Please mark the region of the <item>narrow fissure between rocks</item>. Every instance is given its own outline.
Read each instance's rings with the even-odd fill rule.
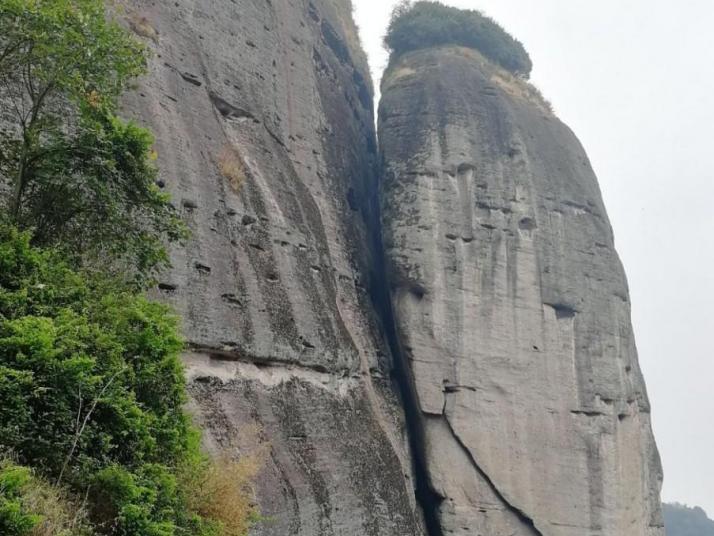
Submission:
[[[389,281],[388,281],[382,235],[378,184],[374,184],[374,191],[370,192],[370,201],[371,209],[368,224],[371,236],[374,264],[371,268],[370,281],[370,298],[377,313],[386,337],[393,360],[393,378],[399,389],[404,411],[410,450],[412,457],[415,482],[415,498],[423,513],[427,536],[444,536],[439,517],[439,508],[444,499],[434,490],[429,477],[427,464],[425,430],[410,368],[400,344],[396,326],[396,321],[391,302]]]

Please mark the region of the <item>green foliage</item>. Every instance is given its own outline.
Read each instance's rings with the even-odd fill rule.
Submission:
[[[31,469],[15,464],[6,458],[0,460],[0,534],[7,536],[91,536],[91,530],[86,522],[86,513],[78,503],[72,501],[63,491],[35,475]]]
[[[41,520],[40,516],[27,510],[22,503],[22,490],[30,483],[31,473],[29,469],[17,466],[0,466],[0,533],[9,536],[22,536],[28,534]]]
[[[185,401],[185,381],[178,355],[182,347],[175,317],[166,306],[149,301],[115,279],[74,271],[58,252],[32,246],[29,233],[0,224],[0,408],[0,450],[14,452],[20,463],[40,470],[44,476],[80,494],[88,492],[90,517],[99,533],[121,536],[212,536],[244,534],[225,531],[222,517],[199,511],[203,504],[195,504],[193,485],[199,475],[231,474],[216,468],[199,452],[199,438],[182,409]],[[16,518],[18,526],[36,519],[17,507],[17,497],[8,495],[5,515]],[[244,480],[233,483],[234,496],[241,498],[244,518],[253,514]],[[211,493],[204,494],[205,502],[214,502]],[[214,489],[225,495],[231,486]]]
[[[110,282],[89,278],[73,271],[54,254],[29,246],[29,236],[5,227],[0,232],[2,258],[0,274],[0,361],[5,373],[0,398],[9,412],[0,413],[0,429],[10,431],[2,437],[5,445],[22,454],[22,461],[40,465],[53,474],[58,474],[75,438],[78,426],[88,413],[94,400],[99,400],[86,424],[78,450],[83,454],[72,462],[74,468],[97,467],[116,461],[132,466],[148,462],[175,460],[186,447],[187,424],[182,409],[184,398],[184,381],[178,356],[181,346],[175,318],[166,307],[135,295],[118,285],[112,290]]]
[[[663,504],[663,510],[665,526],[667,536],[714,536],[714,521],[708,518],[706,514],[702,508],[696,507],[691,508],[686,505],[676,504]]]
[[[65,251],[96,263],[119,259],[122,270],[134,272],[144,276],[168,261],[161,240],[178,240],[186,233],[167,198],[155,184],[156,170],[152,163],[152,135],[132,122],[124,122],[115,116],[119,96],[133,78],[144,72],[146,49],[117,24],[106,20],[104,2],[100,0],[0,0],[0,95],[8,110],[7,124],[0,134],[0,178],[11,186],[5,205],[10,221],[22,229],[32,229],[34,243],[42,245],[61,245]]]
[[[144,71],[145,49],[115,23],[106,20],[103,0],[0,0],[0,102],[4,102],[0,136],[0,192],[9,194],[0,207],[0,451],[0,534],[12,536],[244,536],[254,513],[246,471],[227,462],[220,468],[199,451],[200,438],[182,409],[186,399],[185,381],[178,354],[182,348],[177,319],[166,306],[151,302],[140,293],[154,271],[168,263],[163,241],[182,239],[186,231],[166,197],[155,185],[153,139],[149,131],[115,116],[120,95],[130,81]],[[241,508],[207,508],[228,499]],[[198,482],[204,487],[198,495],[192,487]]]
[[[43,473],[53,478],[62,478],[78,490],[92,484],[105,468],[117,465],[141,475],[159,465],[174,466],[184,458],[189,447],[190,427],[182,408],[185,398],[184,378],[178,355],[183,344],[177,334],[177,321],[165,306],[150,302],[117,284],[74,272],[53,252],[32,248],[28,235],[3,226],[0,230],[2,259],[0,273],[0,402],[5,410],[0,413],[1,446],[16,453],[22,463],[42,468]]]
[[[528,54],[522,44],[511,36],[498,24],[478,11],[453,8],[434,1],[418,1],[414,3],[405,0],[395,8],[384,41],[386,46],[391,52],[393,59],[409,51],[444,45],[458,45],[476,49],[489,59],[512,73],[526,77],[531,73],[532,63]]]

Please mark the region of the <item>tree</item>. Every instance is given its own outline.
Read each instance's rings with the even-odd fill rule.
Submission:
[[[120,94],[133,79],[144,72],[146,49],[118,25],[106,19],[103,0],[0,0],[0,99],[6,112],[0,133],[0,181],[9,185],[5,203],[6,217],[20,229],[32,229],[34,244],[60,246],[79,260],[105,263],[111,259],[143,276],[168,261],[162,241],[181,239],[185,231],[167,197],[155,184],[156,170],[151,160],[153,139],[149,131],[115,116]]]
[[[60,496],[64,487],[87,500],[88,518],[97,534],[124,536],[243,536],[255,516],[250,485],[254,464],[250,459],[210,461],[199,449],[200,436],[183,410],[186,399],[185,379],[179,357],[182,346],[176,319],[165,305],[151,302],[122,284],[98,273],[86,274],[73,269],[57,251],[32,246],[30,235],[0,224],[0,428],[0,529],[6,521],[27,528],[44,513],[33,510],[19,483],[11,490],[2,487],[2,453],[12,452],[19,466],[36,470]],[[27,469],[12,469],[10,476],[27,474]]]
[[[76,272],[55,252],[30,246],[30,235],[2,225],[0,231],[0,405],[0,444],[17,454],[21,463],[42,467],[46,476],[73,482],[112,462],[135,468],[147,463],[177,464],[189,446],[190,425],[182,409],[185,399],[185,382],[179,358],[182,342],[178,335],[177,320],[164,305],[153,303],[104,277]]]
[[[251,466],[225,459],[219,465],[200,452],[200,435],[184,412],[187,388],[179,356],[182,346],[177,320],[168,307],[148,300],[140,292],[152,272],[168,260],[162,241],[179,239],[185,232],[168,199],[155,185],[150,132],[115,116],[121,91],[144,70],[145,50],[115,23],[106,20],[103,0],[0,0],[0,134],[0,192],[5,201],[0,213],[0,533],[16,536],[243,536],[255,515],[250,488]]]

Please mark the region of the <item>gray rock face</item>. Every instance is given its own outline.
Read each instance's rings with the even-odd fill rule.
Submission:
[[[262,515],[270,519],[255,531],[265,535],[422,535],[421,515],[415,500],[402,408],[390,381],[391,359],[368,295],[371,261],[367,222],[376,220],[371,199],[376,189],[376,157],[371,84],[347,0],[260,0],[148,2],[133,0],[126,3],[126,20],[153,50],[149,74],[126,104],[126,110],[155,131],[162,178],[193,232],[189,243],[173,252],[173,270],[161,281],[159,293],[180,312],[191,351],[186,357],[194,410],[207,430],[207,444],[217,450],[239,445],[246,453],[257,448],[265,453],[257,487]]]
[[[659,498],[661,469],[650,426],[649,405],[633,339],[627,284],[595,177],[583,149],[570,130],[555,117],[534,89],[490,64],[474,51],[455,47],[413,52],[392,65],[383,82],[379,136],[383,159],[382,222],[397,335],[416,393],[425,435],[425,455],[431,487],[443,498],[436,511],[444,534],[583,536],[663,535]]]
[[[650,429],[649,410],[630,325],[627,288],[593,172],[577,140],[530,87],[495,68],[473,51],[454,48],[419,52],[406,56],[386,73],[381,114],[383,251],[378,249],[377,152],[373,125],[371,84],[347,0],[261,0],[146,2],[126,0],[126,21],[154,50],[149,72],[125,109],[156,132],[161,178],[192,230],[191,240],[173,252],[173,270],[163,278],[157,292],[181,313],[190,350],[185,357],[193,410],[206,430],[206,444],[215,451],[232,448],[263,453],[257,488],[262,513],[270,520],[255,530],[255,535],[422,535],[427,533],[413,488],[420,488],[430,534],[593,536],[663,535],[659,504],[660,466]],[[403,401],[392,381],[394,353],[407,374]],[[383,289],[383,255],[387,260],[390,296]]]

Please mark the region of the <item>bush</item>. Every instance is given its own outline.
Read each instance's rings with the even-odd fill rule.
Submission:
[[[178,356],[183,344],[177,333],[177,320],[165,306],[151,302],[108,280],[86,277],[70,269],[55,253],[31,247],[29,235],[6,227],[0,231],[0,402],[5,410],[0,414],[1,443],[19,454],[20,461],[44,468],[48,475],[76,480],[84,473],[114,463],[137,467],[145,463],[175,463],[186,449],[189,425],[183,411],[185,392],[183,373]]]
[[[99,533],[121,536],[235,536],[244,534],[253,511],[245,479],[227,464],[215,467],[199,450],[200,438],[182,409],[186,399],[184,374],[178,355],[182,347],[175,317],[165,305],[153,303],[116,281],[75,271],[55,252],[31,246],[30,235],[0,224],[0,434],[0,450],[15,452],[20,463],[37,469],[43,476],[80,494],[88,493],[90,519]],[[11,495],[3,504],[5,518],[20,527],[28,527],[38,519]],[[185,474],[193,474],[193,482],[212,483],[220,476],[235,476],[234,486],[203,485],[199,501]],[[227,500],[236,501],[233,519],[208,508],[206,504],[223,504]]]
[[[220,536],[244,536],[252,523],[258,519],[257,512],[253,504],[253,480],[260,465],[256,456],[244,457],[237,461],[224,454],[214,460],[204,459],[184,467],[179,474],[182,488],[192,492],[187,498],[189,510],[195,512],[201,517],[215,522]]]
[[[78,501],[67,495],[65,491],[36,476],[29,468],[18,465],[5,458],[0,460],[0,534],[7,536],[91,536],[91,531],[86,522],[86,513]]]
[[[532,63],[528,54],[522,44],[507,33],[503,28],[490,18],[477,11],[460,9],[446,6],[438,2],[428,1],[419,1],[415,3],[403,2],[394,9],[384,42],[393,59],[409,51],[444,45],[458,45],[476,49],[490,60],[517,75],[528,77],[532,69]]]
[[[219,170],[222,176],[228,180],[234,191],[238,192],[246,177],[245,170],[245,166],[236,148],[226,144],[219,155],[217,162]]]

